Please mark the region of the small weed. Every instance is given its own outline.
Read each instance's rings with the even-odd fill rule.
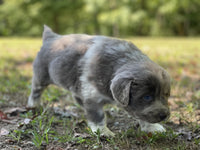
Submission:
[[[23,132],[23,130],[14,130],[14,131],[10,133],[10,135],[13,139],[17,141],[18,144],[21,138],[21,136]]]
[[[196,145],[200,145],[200,138],[195,138],[194,141]]]
[[[10,136],[19,143],[21,139],[27,136],[31,137],[32,141],[37,148],[41,148],[40,147],[42,144],[43,143],[49,144],[49,138],[51,138],[54,132],[55,131],[51,130],[52,128],[52,124],[54,121],[54,116],[53,116],[49,118],[44,111],[41,110],[40,115],[39,115],[32,120],[29,124],[23,124],[19,125],[20,127],[12,132],[11,132]],[[33,115],[32,111],[29,112],[25,114],[24,117],[34,117],[31,115]]]
[[[116,145],[120,142],[117,142],[113,139],[115,138],[106,138],[106,141],[110,143],[115,150],[120,150],[120,148]]]
[[[77,139],[72,136],[74,135],[71,129],[66,129],[64,133],[65,134],[59,135],[60,134],[56,134],[54,137],[55,140],[63,143],[71,141],[75,141]],[[66,126],[65,128],[67,128]]]
[[[40,147],[43,141],[44,137],[45,136],[41,136],[40,133],[39,133],[35,131],[32,132],[33,138],[32,140],[34,144],[37,148],[41,148]]]
[[[99,138],[101,138],[101,134],[99,129],[98,129],[95,134],[96,135],[96,139],[97,143],[100,143],[101,139]]]
[[[21,117],[26,118],[32,118],[33,116],[34,115],[32,110],[30,110],[26,113],[20,114]]]
[[[6,101],[4,99],[0,99],[0,104],[4,104]]]
[[[59,99],[59,97],[66,95],[70,95],[71,99],[72,99],[71,93],[70,93],[67,91],[59,88],[55,86],[51,86],[47,88],[42,95],[42,99],[52,102],[50,101],[58,101]]]

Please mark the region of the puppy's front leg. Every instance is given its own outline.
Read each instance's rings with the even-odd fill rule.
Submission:
[[[101,134],[102,135],[110,137],[108,136],[114,136],[114,133],[112,131],[111,132],[107,126],[106,122],[106,118],[103,111],[103,105],[98,103],[91,99],[87,99],[84,104],[84,109],[85,107],[86,114],[88,121],[88,125],[95,134],[99,128],[99,130]]]
[[[149,123],[145,121],[139,120],[140,128],[141,126],[141,131],[148,132],[153,132],[151,133],[158,132],[166,132],[166,130],[161,124],[157,123]]]

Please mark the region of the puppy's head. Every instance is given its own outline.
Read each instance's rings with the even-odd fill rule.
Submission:
[[[112,94],[115,100],[119,102],[130,114],[139,119],[152,123],[154,123],[162,121],[169,117],[170,114],[168,104],[168,98],[170,95],[170,78],[167,72],[155,63],[146,63],[142,64],[128,65],[120,69],[116,74],[111,84],[111,88]]]

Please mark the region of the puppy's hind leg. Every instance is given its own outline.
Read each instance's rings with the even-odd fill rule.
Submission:
[[[73,96],[77,103],[81,106],[83,106],[83,100],[77,96]]]
[[[45,66],[41,64],[41,63],[37,58],[36,61],[34,63],[33,68],[34,74],[32,80],[31,94],[30,95],[28,99],[28,102],[27,107],[31,107],[32,108],[36,107],[40,105],[40,98],[43,91],[50,83],[50,79],[49,76],[48,71]]]
[[[36,107],[40,106],[40,98],[43,91],[46,87],[46,86],[40,84],[35,77],[33,77],[32,82],[31,94],[30,95],[28,99],[28,102],[27,107],[35,108]]]
[[[86,110],[86,115],[88,120],[88,124],[93,132],[95,133],[96,132],[99,130],[102,136],[103,135],[108,137],[111,136],[113,137],[114,135],[114,133],[108,129],[107,125],[106,124],[106,118],[103,111],[103,105],[100,104],[95,102],[95,101],[91,99],[87,99],[84,104],[85,112]]]

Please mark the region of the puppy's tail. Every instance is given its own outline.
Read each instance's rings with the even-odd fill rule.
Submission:
[[[54,33],[51,28],[50,28],[46,25],[44,25],[43,37],[43,41],[47,40],[48,39],[53,38],[59,35],[58,34]]]

